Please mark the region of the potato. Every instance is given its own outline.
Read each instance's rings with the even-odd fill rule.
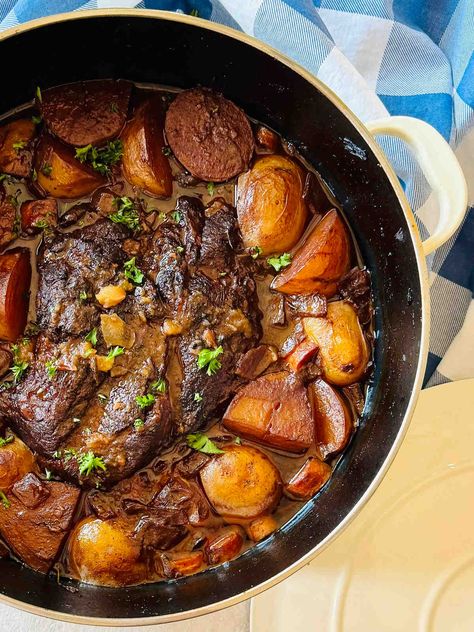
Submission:
[[[331,476],[332,470],[328,464],[314,457],[309,457],[303,465],[285,486],[285,494],[292,498],[299,500],[308,500],[324,485]]]
[[[309,360],[313,358],[319,349],[318,345],[311,339],[306,337],[295,347],[287,357],[286,361],[290,369],[295,372],[299,372]]]
[[[36,200],[29,200],[22,203],[20,208],[21,226],[21,231],[29,235],[39,233],[43,229],[56,227],[58,216],[58,209],[57,200],[53,198]]]
[[[97,188],[105,184],[105,178],[88,166],[75,158],[75,152],[50,136],[43,135],[37,147],[34,164],[37,175],[36,185],[42,193],[56,198],[71,199],[82,197],[90,194]]]
[[[263,516],[253,521],[248,525],[246,527],[246,531],[249,538],[254,541],[257,542],[263,539],[272,533],[276,530],[278,526],[275,520],[270,516]]]
[[[257,159],[251,170],[241,175],[238,180],[237,193],[237,205],[238,220],[245,247],[260,247],[263,254],[274,253],[281,253],[290,249],[296,244],[302,235],[308,214],[303,197],[303,176],[301,168],[289,158],[279,155],[268,155]]]
[[[29,293],[31,278],[30,251],[25,248],[17,248],[0,255],[0,339],[12,342],[16,340],[24,330],[26,324],[29,304]]]
[[[124,175],[128,182],[150,195],[158,197],[169,197],[172,192],[172,174],[168,159],[163,153],[164,144],[163,129],[163,116],[161,100],[153,97],[141,105],[137,110],[132,120],[128,122],[122,134],[123,150],[122,166]]]
[[[232,521],[243,520],[250,520],[273,511],[280,499],[282,482],[278,470],[264,453],[253,447],[232,445],[224,447],[224,453],[217,455],[200,470],[200,479],[207,497],[217,513]]]
[[[104,521],[92,518],[86,518],[76,525],[70,537],[68,548],[68,555],[69,565],[74,574],[80,579],[88,583],[103,584],[113,586],[123,586],[139,582],[145,578],[146,570],[143,562],[139,561],[140,553],[140,548],[137,543],[128,536],[126,530],[119,520],[110,520]]]
[[[164,563],[166,575],[177,577],[196,573],[204,565],[204,553],[199,550],[196,551],[171,553],[166,555],[166,562]]]
[[[36,466],[33,454],[27,446],[18,438],[14,437],[13,441],[0,447],[0,489],[4,491],[10,488],[16,481],[21,479],[27,473],[36,471]]]
[[[239,527],[230,527],[220,531],[206,543],[205,550],[206,557],[209,564],[214,565],[220,564],[233,558],[240,552],[244,539],[241,531]]]
[[[346,386],[362,379],[366,370],[370,356],[369,349],[354,309],[350,304],[343,301],[336,301],[328,303],[327,316],[323,318],[307,318],[303,320],[305,333],[319,346],[323,371],[323,375],[328,382],[337,386]]]
[[[305,387],[297,376],[286,372],[279,372],[263,376],[251,382],[239,390],[225,412],[223,419],[223,425],[229,430],[239,435],[264,444],[291,452],[299,453],[309,448],[314,439],[314,423],[310,404]]]
[[[351,414],[348,407],[339,393],[322,379],[318,379],[309,386],[308,390],[313,409],[315,422],[316,445],[318,454],[322,460],[343,450],[347,444],[351,435],[353,428],[353,423]]]
[[[32,153],[30,144],[35,134],[35,126],[31,119],[18,119],[0,127],[0,172],[19,177],[26,177],[30,174],[32,158]]]
[[[272,289],[288,294],[306,294],[317,292],[327,297],[331,297],[336,293],[338,280],[349,270],[350,262],[350,242],[347,230],[337,211],[333,209],[326,214],[315,226],[294,254],[291,264],[275,277],[271,285]]]

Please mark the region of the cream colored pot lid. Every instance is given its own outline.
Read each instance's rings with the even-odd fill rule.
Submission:
[[[346,531],[310,564],[288,579],[253,600],[251,612],[251,632],[402,632],[472,632],[474,628],[474,379],[441,385],[422,392],[406,438],[394,462],[373,497]]]

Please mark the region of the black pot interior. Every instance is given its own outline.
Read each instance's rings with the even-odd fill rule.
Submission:
[[[111,589],[71,584],[69,589],[12,561],[0,559],[0,592],[10,597],[32,605],[71,615],[111,618],[131,618],[175,614],[219,602],[250,589],[284,570],[324,540],[349,513],[378,473],[400,429],[415,380],[421,342],[421,291],[414,249],[403,211],[386,175],[368,145],[341,111],[322,93],[293,70],[250,45],[199,26],[141,16],[108,16],[52,23],[0,42],[4,88],[0,95],[0,113],[32,99],[37,85],[43,88],[72,81],[110,77],[182,87],[201,85],[215,88],[240,105],[249,114],[296,143],[302,155],[320,171],[340,201],[360,247],[362,256],[372,274],[376,316],[375,374],[361,427],[332,477],[330,485],[275,534],[231,563],[184,579],[123,589]]]

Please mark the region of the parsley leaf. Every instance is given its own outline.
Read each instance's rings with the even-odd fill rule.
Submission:
[[[0,491],[0,501],[4,508],[7,509],[9,508],[11,504],[7,497],[3,491]]]
[[[42,97],[41,90],[39,86],[37,86],[36,89],[36,97],[41,104],[42,101]]]
[[[21,140],[12,144],[12,147],[17,153],[27,145],[27,141],[23,140]]]
[[[194,395],[194,401],[197,402],[201,402],[203,398],[201,393],[195,392]]]
[[[79,300],[82,301],[86,301],[88,297],[88,295],[86,291],[81,291],[79,295]]]
[[[29,365],[27,362],[21,361],[16,361],[10,369],[10,370],[13,375],[13,383],[16,385],[20,381],[23,376]]]
[[[166,392],[167,387],[166,383],[164,379],[160,379],[152,383],[150,387],[152,391],[157,392],[162,394]]]
[[[92,168],[104,176],[110,174],[110,167],[116,164],[121,160],[123,153],[123,145],[121,140],[118,139],[113,141],[108,142],[106,146],[101,148],[97,148],[90,144],[86,146],[76,149],[75,158],[82,163],[88,162]]]
[[[135,418],[134,425],[133,423],[135,429],[138,430],[144,426],[144,422],[142,419],[138,418],[136,420]]]
[[[177,246],[176,249],[176,251],[180,254],[184,252],[184,247],[182,246]]]
[[[108,401],[108,396],[102,393],[98,393],[97,396],[98,399],[101,404],[106,404],[104,403]]]
[[[91,343],[91,345],[95,347],[97,344],[97,329],[95,326],[85,337],[85,341]],[[80,295],[81,300],[83,300],[81,296]],[[87,299],[87,294],[86,297]]]
[[[140,284],[143,283],[144,275],[142,271],[135,265],[136,257],[133,258],[125,262],[124,267],[124,277],[136,284]]]
[[[42,121],[42,117],[39,115],[33,115],[31,118],[32,122],[36,125],[39,125]]]
[[[101,457],[96,457],[92,451],[88,451],[88,452],[84,454],[80,454],[77,458],[78,463],[79,467],[79,474],[82,476],[88,476],[96,470],[101,470],[105,472],[106,468],[104,461]]]
[[[52,171],[52,167],[50,163],[44,162],[41,167],[40,170],[45,176],[50,176]]]
[[[138,396],[134,399],[139,407],[139,408],[143,409],[151,406],[156,401],[155,397],[152,393],[148,393],[148,394],[142,396]]]
[[[278,273],[281,269],[290,265],[293,256],[289,253],[283,253],[283,255],[270,257],[267,259],[267,263],[274,268]]]
[[[46,480],[50,481],[52,477],[52,473],[49,469],[45,468],[45,476]]]
[[[215,191],[216,185],[212,182],[208,182],[206,186],[208,193],[211,196],[213,196]]]
[[[257,246],[255,246],[250,248],[250,252],[251,256],[253,259],[257,259],[263,251],[261,247]]]
[[[169,146],[164,146],[163,145],[162,150],[163,155],[168,156],[170,156],[172,154],[171,150]]]
[[[196,433],[187,435],[187,443],[189,447],[197,451],[207,454],[221,454],[225,452],[216,446],[217,445],[206,435],[202,433]]]
[[[208,367],[206,372],[208,376],[214,375],[221,367],[221,362],[217,359],[223,352],[222,346],[220,346],[215,349],[203,349],[199,352],[197,362],[199,370]]]
[[[64,450],[64,461],[67,462],[71,460],[72,458],[77,457],[77,451],[73,448],[68,448]]]
[[[118,210],[110,215],[109,214],[109,219],[115,223],[123,224],[133,231],[140,229],[140,222],[138,212],[133,202],[130,198],[124,196],[115,198],[114,204]]]
[[[49,378],[52,379],[56,376],[57,370],[58,370],[54,360],[50,360],[45,363],[45,365],[47,372]]]
[[[13,435],[9,435],[9,436],[4,438],[0,438],[0,447],[3,447],[8,444],[13,442],[14,441],[14,437]]]
[[[123,354],[124,354],[124,348],[119,346],[114,346],[116,347],[111,348],[108,353],[106,357],[108,358],[106,359],[112,359]]]
[[[179,223],[181,219],[181,215],[179,211],[175,210],[170,214],[174,222]]]

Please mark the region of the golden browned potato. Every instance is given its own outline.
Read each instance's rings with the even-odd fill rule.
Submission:
[[[328,302],[327,316],[319,318],[307,318],[303,320],[305,332],[319,347],[324,376],[327,381],[337,386],[346,386],[362,379],[366,370],[369,359],[369,348],[361,328],[356,312],[350,304],[343,301]]]
[[[223,424],[226,428],[239,435],[262,443],[269,446],[296,453],[300,453],[309,448],[314,439],[314,422],[310,404],[305,387],[297,375],[282,371],[266,375],[254,380],[239,390],[224,414]]]
[[[315,419],[316,445],[320,458],[325,459],[343,450],[347,444],[351,435],[353,428],[353,423],[351,414],[348,407],[340,394],[331,386],[322,379],[318,379],[311,384],[308,389],[313,408]]]
[[[25,328],[28,312],[31,275],[30,252],[25,248],[17,248],[0,255],[0,339],[13,342],[18,338]]]
[[[239,177],[237,189],[237,206],[238,220],[245,247],[260,247],[263,254],[274,253],[281,253],[290,249],[297,243],[303,232],[308,215],[306,205],[302,197],[303,193],[304,178],[301,168],[289,158],[281,155],[268,155],[257,159],[250,171],[246,172]]]
[[[328,464],[314,457],[309,457],[308,459],[298,471],[285,486],[285,493],[292,498],[300,500],[308,500],[324,485],[331,476],[332,470]]]
[[[232,526],[219,531],[215,536],[209,539],[205,547],[205,551],[208,563],[212,565],[220,564],[226,561],[233,559],[240,551],[244,540],[241,529],[235,526]]]
[[[35,134],[35,126],[31,119],[18,119],[0,127],[0,172],[20,177],[26,177],[30,174],[32,158],[32,153],[30,144]]]
[[[42,193],[56,198],[71,199],[82,197],[91,193],[97,188],[105,184],[105,178],[88,166],[75,158],[75,152],[50,136],[44,135],[40,140],[36,152],[34,164],[37,176],[36,184]]]
[[[278,525],[272,516],[263,516],[256,519],[246,526],[246,531],[249,538],[254,541],[257,542],[263,539],[272,533],[276,530]]]
[[[144,563],[139,560],[140,554],[140,547],[128,534],[126,529],[119,520],[109,520],[105,521],[89,517],[84,519],[76,525],[70,537],[68,552],[69,564],[74,574],[83,581],[94,584],[101,584],[113,586],[122,586],[137,583],[144,579],[146,574]]]
[[[163,153],[164,146],[163,127],[163,116],[161,100],[153,97],[141,105],[137,110],[133,118],[127,124],[122,134],[123,150],[122,166],[124,175],[128,182],[152,196],[161,197],[169,197],[172,192],[172,174],[168,159]]]
[[[33,454],[27,446],[19,439],[12,435],[14,440],[0,447],[0,489],[4,491],[11,487],[15,482],[23,477],[27,473],[36,471],[36,466]]]
[[[317,292],[327,297],[331,297],[336,293],[338,280],[349,270],[350,260],[350,242],[347,230],[337,211],[333,209],[326,214],[315,226],[294,255],[290,266],[284,269],[272,282],[272,288],[286,294],[306,294]]]
[[[280,475],[276,467],[264,453],[254,447],[233,445],[224,447],[224,453],[217,455],[206,465],[200,471],[200,477],[205,492],[215,511],[227,519],[234,521],[250,520],[273,511],[280,499],[282,482]]]

